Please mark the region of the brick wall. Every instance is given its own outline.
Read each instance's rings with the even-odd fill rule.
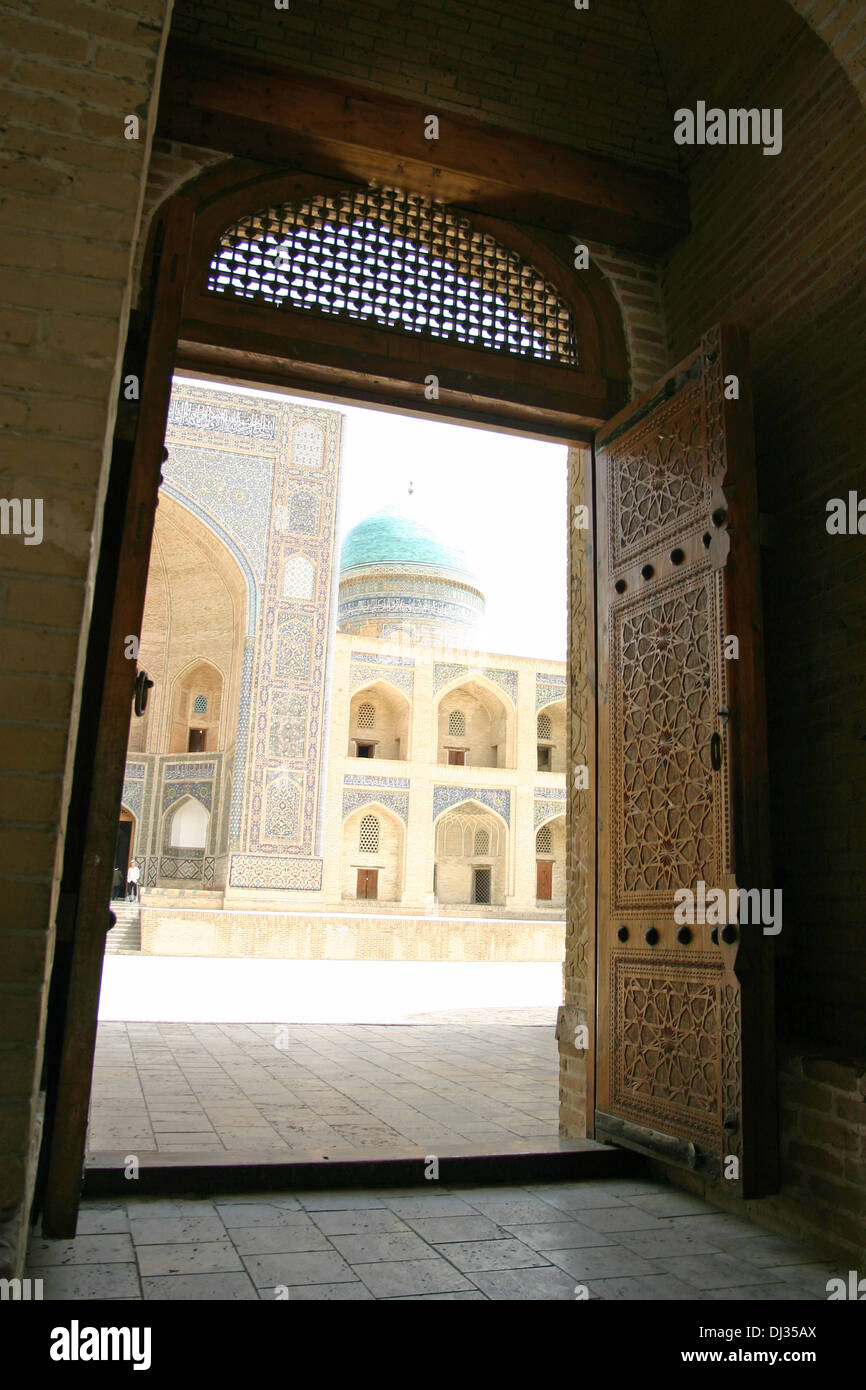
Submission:
[[[692,166],[693,235],[674,252],[664,273],[664,303],[670,328],[672,362],[690,350],[706,326],[719,318],[743,323],[751,329],[760,505],[777,520],[777,546],[763,553],[773,828],[778,882],[784,893],[784,923],[780,946],[780,1019],[789,1036],[861,1049],[866,1030],[866,938],[864,934],[866,743],[854,724],[863,717],[866,676],[866,552],[862,538],[827,536],[826,501],[864,484],[862,441],[866,433],[866,314],[862,219],[866,202],[862,174],[866,118],[838,65],[806,30],[783,63],[752,101],[784,110],[784,151],[767,158],[754,148],[705,155]]]
[[[431,113],[453,110],[544,138],[651,167],[675,168],[676,158],[656,56],[641,6],[634,0],[612,0],[581,12],[562,0],[534,0],[531,15],[522,0],[477,0],[469,6],[461,0],[307,0],[281,12],[256,0],[214,0],[205,7],[192,0],[176,0],[172,34],[177,38],[264,58],[419,99],[429,96]]]
[[[40,1023],[51,956],[50,931],[62,851],[62,823],[77,716],[76,694],[82,659],[99,517],[129,299],[128,280],[149,151],[149,100],[161,54],[167,0],[70,0],[62,5],[30,0],[25,11],[0,16],[4,88],[0,97],[0,127],[3,136],[0,211],[0,373],[4,402],[0,492],[7,498],[43,499],[43,543],[25,547],[22,536],[0,536],[0,877],[0,960],[0,1220],[13,1220],[25,1194],[40,1052]],[[138,142],[124,139],[124,116],[138,113],[143,124]]]
[[[829,1235],[834,1242],[861,1255],[866,1249],[866,1195],[863,1176],[866,1171],[866,1060],[853,1063],[818,1056],[798,1055],[785,1058],[780,1073],[782,1179],[787,1197],[809,1217],[810,1226]]]
[[[560,962],[563,956],[564,924],[556,922],[425,919],[415,917],[381,916],[372,910],[359,915],[353,902],[345,916],[257,911],[189,909],[185,903],[174,908],[146,905],[141,908],[142,953],[160,955],[329,960],[500,962]]]

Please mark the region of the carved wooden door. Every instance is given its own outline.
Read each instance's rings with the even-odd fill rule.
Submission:
[[[777,1187],[774,1095],[772,937],[761,925],[701,904],[712,889],[769,889],[766,746],[757,512],[747,338],[742,330],[722,327],[708,332],[697,351],[603,427],[596,437],[598,660],[598,973],[596,1135],[696,1170],[747,1197]],[[678,889],[694,893],[694,922],[684,921],[690,906]]]

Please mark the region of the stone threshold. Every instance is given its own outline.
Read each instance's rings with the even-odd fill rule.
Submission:
[[[358,1150],[299,1150],[289,1158],[254,1151],[234,1150],[221,1153],[140,1151],[136,1155],[139,1176],[134,1180],[124,1176],[131,1154],[123,1151],[93,1151],[88,1155],[84,1173],[83,1196],[93,1197],[219,1192],[235,1192],[372,1187],[422,1187],[425,1183],[425,1169],[433,1155],[424,1155],[418,1148],[388,1148],[368,1149],[361,1158]],[[557,1139],[541,1141],[515,1140],[492,1150],[487,1146],[449,1146],[447,1152],[436,1154],[439,1181],[450,1185],[473,1183],[492,1185],[538,1181],[586,1181],[636,1175],[646,1172],[645,1160],[631,1151],[585,1139]]]

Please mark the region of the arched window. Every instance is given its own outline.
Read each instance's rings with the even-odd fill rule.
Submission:
[[[169,832],[169,844],[172,848],[195,849],[206,849],[209,820],[209,814],[199,800],[188,798],[181,802],[171,816]]]
[[[371,703],[365,702],[360,705],[358,710],[357,727],[364,729],[371,729],[374,727],[375,709]]]
[[[479,856],[489,855],[490,851],[490,835],[488,830],[484,829],[478,829],[475,831],[474,844],[474,855]]]
[[[432,339],[453,340],[468,346],[575,367],[579,361],[572,314],[553,286],[533,267],[455,211],[418,195],[407,195],[392,189],[342,191],[335,195],[319,195],[301,204],[283,204],[245,216],[223,233],[211,261],[207,287],[210,292],[318,315],[337,315]]]
[[[537,738],[544,740],[550,740],[552,737],[552,724],[551,717],[545,713],[538,714],[537,725]]]
[[[465,712],[458,710],[453,710],[449,713],[448,720],[448,734],[452,737],[466,737],[466,721]]]
[[[380,824],[378,818],[373,815],[365,815],[361,822],[359,838],[359,851],[363,853],[378,853],[380,841]]]
[[[208,703],[207,695],[200,694],[195,696],[193,703],[193,713],[197,715],[202,715],[207,713]]]
[[[552,854],[552,836],[550,824],[540,827],[536,835],[536,852],[540,854]]]

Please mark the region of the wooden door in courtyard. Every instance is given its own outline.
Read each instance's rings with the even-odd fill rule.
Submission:
[[[751,392],[746,334],[718,327],[706,335],[697,351],[599,430],[596,439],[598,695],[598,871],[596,1135],[693,1169],[747,1197],[777,1187],[772,942],[780,921],[772,891],[764,893],[760,921],[755,895],[738,911],[737,890],[770,890],[763,657]]]
[[[537,860],[537,900],[544,901],[552,899],[552,872],[553,866],[551,861]]]
[[[375,900],[378,896],[378,869],[359,869],[357,876],[357,898]]]

